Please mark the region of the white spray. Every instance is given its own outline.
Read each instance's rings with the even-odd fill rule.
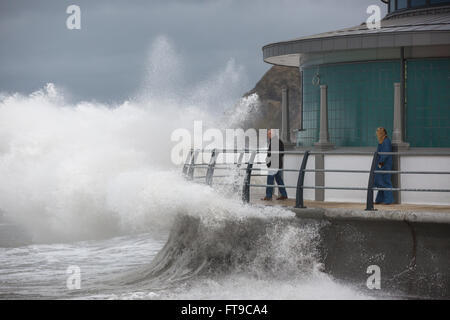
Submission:
[[[135,99],[115,105],[108,105],[91,102],[67,103],[55,84],[49,84],[43,89],[26,96],[17,94],[0,96],[0,209],[7,218],[27,229],[36,241],[62,241],[108,237],[123,233],[138,232],[167,227],[173,215],[184,210],[196,212],[201,208],[209,211],[214,200],[211,188],[189,185],[181,178],[179,168],[175,168],[170,161],[171,148],[175,145],[170,140],[171,133],[178,128],[192,129],[193,120],[202,120],[205,125],[214,126],[214,119],[227,106],[232,106],[242,85],[244,70],[231,60],[221,72],[200,84],[187,85],[182,73],[183,60],[177,54],[167,38],[161,37],[155,40],[151,49],[147,77]]]

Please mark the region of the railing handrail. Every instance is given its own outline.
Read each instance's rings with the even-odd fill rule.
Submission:
[[[279,187],[291,188],[296,189],[296,208],[305,208],[303,200],[303,189],[362,190],[367,191],[366,210],[374,210],[373,195],[373,191],[401,191],[424,192],[450,192],[450,189],[403,188],[379,188],[374,186],[374,178],[375,174],[450,174],[450,171],[412,171],[390,170],[378,170],[377,165],[378,155],[397,155],[450,156],[450,153],[434,152],[429,153],[417,152],[379,152],[353,151],[347,152],[304,150],[306,151],[273,151],[270,153],[279,154],[303,154],[302,162],[299,169],[279,169],[276,171],[289,172],[299,172],[297,186],[284,185]],[[214,176],[214,169],[218,169],[223,170],[228,168],[237,169],[239,176],[241,171],[245,171],[244,184],[242,192],[242,198],[244,202],[249,202],[250,198],[250,187],[269,187],[273,185],[261,184],[251,184],[251,176],[268,176],[263,174],[252,175],[252,171],[270,171],[270,168],[256,168],[252,166],[263,162],[255,162],[256,154],[267,153],[268,149],[190,149],[188,156],[183,167],[183,172],[189,180],[205,178],[208,185],[212,185],[213,177],[220,178],[229,177],[227,176]],[[307,162],[310,155],[372,155],[372,164],[370,170],[340,169],[306,169]],[[304,177],[306,172],[324,172],[347,173],[369,173],[368,187],[363,187],[320,186],[304,186]],[[239,162],[227,163],[216,163],[219,153],[233,153],[240,153]],[[196,159],[199,153],[205,153],[211,151],[211,157],[209,163],[204,163],[196,164]],[[206,176],[194,177],[194,168],[207,168]],[[242,163],[243,157],[246,152],[250,154],[249,162]],[[241,164],[247,164],[246,168],[241,168]]]
[[[193,148],[195,149],[190,149],[198,152],[205,153],[210,153],[214,150],[219,153],[242,153],[240,152],[249,153],[255,152],[258,153],[264,153],[268,151],[268,148],[250,149],[209,149]],[[373,151],[356,151],[350,150],[344,151],[334,150],[328,151],[312,150],[308,152],[311,155],[373,155]],[[433,156],[450,156],[450,152],[435,152],[407,151],[394,151],[390,152],[378,152],[378,154],[383,155],[408,155]],[[288,150],[286,151],[271,151],[271,153],[276,154],[294,154],[292,155],[300,154],[304,154],[307,150]]]

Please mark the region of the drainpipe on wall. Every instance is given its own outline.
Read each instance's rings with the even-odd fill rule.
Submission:
[[[299,124],[298,128],[291,129],[292,136],[291,137],[291,145],[293,146],[297,145],[297,144],[299,140],[299,132],[304,131],[303,126],[303,72],[300,66],[299,68],[299,76],[300,74],[299,81],[299,89],[300,87],[299,94],[299,103],[298,107],[299,113]]]
[[[404,141],[404,135],[405,113],[405,86],[406,78],[405,65],[406,61],[404,55],[404,47],[402,47],[400,55],[401,71],[400,77],[401,81],[400,83],[394,83],[394,116],[392,140],[393,145],[395,145],[402,150],[409,149],[409,144]]]
[[[298,130],[298,131],[302,131],[303,129],[303,72],[300,68],[300,81],[299,104],[299,112],[300,120],[299,118],[300,124]]]
[[[406,77],[405,66],[406,62],[404,52],[404,47],[402,47],[400,53],[400,61],[401,65],[400,72],[401,83],[394,83],[394,109],[392,141],[393,150],[394,152],[407,150],[409,147],[409,143],[404,142],[405,107],[405,89]],[[393,170],[397,171],[401,170],[401,155],[393,155]],[[393,174],[392,178],[393,188],[401,188],[401,174]],[[401,203],[401,192],[397,190],[394,194],[394,203]]]
[[[282,90],[282,99],[281,108],[282,113],[281,118],[282,116],[281,135],[281,139],[285,144],[289,144],[291,143],[290,138],[289,117],[289,89],[285,86]]]

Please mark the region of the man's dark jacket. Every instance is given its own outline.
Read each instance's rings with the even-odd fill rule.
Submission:
[[[269,157],[271,157],[272,143],[273,140],[276,139],[278,140],[278,148],[280,152],[284,152],[284,145],[282,141],[277,137],[273,137],[269,142],[268,150],[267,155]],[[280,169],[284,168],[283,167],[283,157],[284,155],[280,153],[279,155],[278,153],[279,164],[277,167]],[[271,162],[269,162],[268,164],[267,162],[267,167],[271,168]],[[275,152],[274,157],[277,155]]]

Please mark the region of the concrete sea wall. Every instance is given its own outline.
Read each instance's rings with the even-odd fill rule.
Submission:
[[[370,212],[359,210],[333,209],[293,209],[299,219],[314,219],[328,222],[320,230],[320,245],[321,259],[324,265],[325,271],[337,279],[352,283],[364,291],[369,290],[371,294],[390,295],[405,297],[438,298],[450,299],[450,213],[383,211]],[[380,271],[380,289],[369,289],[366,284],[368,279],[373,273],[368,268],[373,265],[378,266]]]

